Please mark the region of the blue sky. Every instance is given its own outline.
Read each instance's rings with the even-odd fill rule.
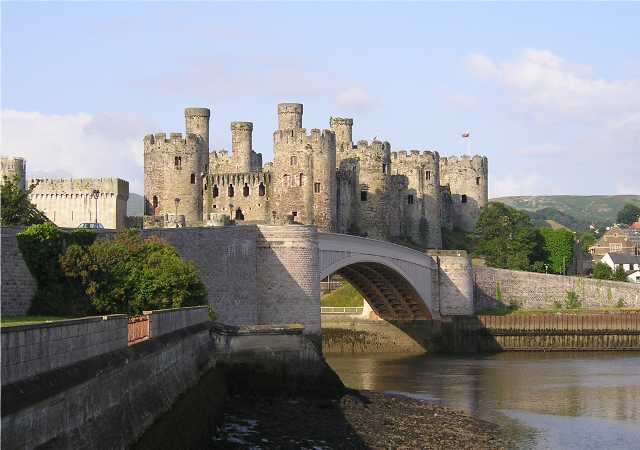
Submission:
[[[468,152],[460,133],[471,131],[471,151],[490,157],[490,195],[595,194],[640,194],[640,3],[89,3],[2,3],[1,49],[2,127],[1,154],[27,156],[29,176],[119,176],[129,180],[133,192],[142,192],[142,138],[145,133],[183,131],[183,107],[204,106],[212,108],[211,149],[230,148],[229,121],[238,120],[254,121],[254,148],[270,161],[272,153],[271,135],[276,126],[276,103],[290,101],[305,103],[304,127],[325,128],[331,115],[354,117],[354,139],[387,139],[395,150],[438,150],[442,156]]]

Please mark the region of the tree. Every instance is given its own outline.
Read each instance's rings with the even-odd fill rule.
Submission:
[[[544,228],[539,230],[544,242],[543,245],[551,271],[558,274],[565,274],[567,266],[570,266],[573,259],[574,239],[574,235],[571,231],[563,229],[558,229]]]
[[[144,240],[136,230],[129,230],[118,233],[115,239],[101,239],[86,247],[71,245],[60,259],[62,268],[66,276],[80,281],[89,300],[98,313],[116,313],[139,314],[144,310],[173,308],[206,304],[207,298],[206,290],[193,263],[184,261],[170,245],[155,236]]]
[[[577,240],[581,248],[585,252],[589,252],[589,248],[597,242],[597,238],[593,232],[589,231],[583,233],[579,236]]]
[[[540,236],[533,227],[527,214],[500,203],[491,202],[482,212],[476,224],[473,236],[476,256],[483,256],[489,266],[494,267],[521,270],[528,270],[532,261],[531,256],[539,249]]]
[[[597,262],[593,268],[593,277],[597,279],[609,280],[613,277],[613,272],[611,268],[606,264],[602,262]]]
[[[45,215],[36,208],[29,200],[29,195],[35,186],[31,185],[25,192],[19,188],[19,179],[16,177],[10,179],[5,176],[2,184],[0,187],[0,200],[1,204],[0,221],[1,225],[28,225],[41,224],[48,221]]]
[[[630,225],[640,219],[640,207],[630,203],[627,203],[618,213],[617,218],[617,222],[625,224]]]
[[[618,265],[613,273],[612,278],[613,280],[618,281],[624,282],[628,281],[624,269],[622,265]]]

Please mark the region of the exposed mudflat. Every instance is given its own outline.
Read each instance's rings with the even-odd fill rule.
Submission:
[[[514,446],[502,436],[499,426],[469,416],[461,412],[406,397],[367,391],[352,391],[339,398],[324,400],[316,398],[290,397],[235,396],[227,402],[224,424],[214,438],[211,448],[236,449],[242,448],[265,449],[429,449],[506,449]]]

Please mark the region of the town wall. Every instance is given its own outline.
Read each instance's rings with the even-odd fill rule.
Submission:
[[[487,308],[494,308],[502,304],[515,305],[525,309],[554,308],[555,304],[563,305],[567,299],[567,291],[574,291],[583,307],[591,308],[606,307],[615,307],[621,298],[626,308],[640,308],[640,285],[634,283],[618,282],[568,276],[534,273],[484,267],[475,267],[475,307],[476,311]]]
[[[4,184],[5,178],[10,181],[17,177],[18,182],[18,186],[22,191],[26,190],[26,162],[24,158],[18,157],[12,157],[2,156],[0,159],[0,185]]]
[[[75,228],[81,223],[98,221],[107,229],[121,229],[126,227],[127,202],[129,195],[129,186],[127,181],[117,178],[81,178],[79,179],[29,179],[29,184],[35,186],[29,197],[31,202],[53,222],[60,227]],[[97,219],[96,216],[96,200],[92,194],[94,190],[100,191],[97,201]]]
[[[21,227],[10,227],[0,226],[1,238],[1,254],[0,267],[1,275],[0,302],[1,300],[0,310],[1,314],[6,316],[25,315],[31,306],[31,301],[37,290],[37,285],[36,281],[31,274],[23,258],[18,246],[16,235],[25,228]]]

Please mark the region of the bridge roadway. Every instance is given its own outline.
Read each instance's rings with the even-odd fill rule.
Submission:
[[[320,280],[334,273],[341,275],[362,293],[374,311],[384,320],[424,320],[440,318],[440,310],[437,295],[437,265],[432,257],[406,247],[382,241],[342,234],[318,232],[318,241],[320,264]]]

